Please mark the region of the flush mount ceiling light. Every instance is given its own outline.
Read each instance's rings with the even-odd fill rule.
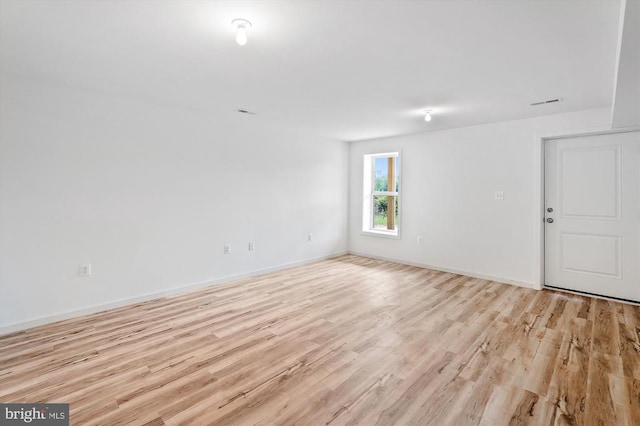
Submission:
[[[425,122],[430,122],[432,118],[431,113],[432,115],[432,110],[424,110],[423,113],[425,114],[424,117]]]
[[[236,29],[236,36],[235,38],[237,43],[242,46],[246,44],[248,40],[247,35],[247,30],[252,27],[252,23],[245,19],[233,19],[232,24]]]

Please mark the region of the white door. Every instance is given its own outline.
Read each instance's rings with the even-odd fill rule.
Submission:
[[[545,285],[560,288],[640,302],[640,132],[619,133],[562,139],[547,140],[545,148]]]

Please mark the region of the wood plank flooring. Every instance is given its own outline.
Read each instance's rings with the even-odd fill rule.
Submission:
[[[182,295],[103,312],[0,337],[0,402],[70,402],[71,424],[132,425],[273,425],[640,425],[640,307],[551,291],[536,291],[483,280],[349,255]]]

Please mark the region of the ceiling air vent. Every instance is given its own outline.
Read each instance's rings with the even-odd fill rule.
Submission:
[[[558,98],[554,99],[551,99],[542,101],[534,102],[529,105],[534,106],[549,104],[555,103],[559,102],[563,100],[563,98]]]

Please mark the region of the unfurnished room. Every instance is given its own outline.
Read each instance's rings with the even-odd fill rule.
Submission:
[[[640,425],[640,0],[0,0],[0,425],[331,425],[487,425]]]

